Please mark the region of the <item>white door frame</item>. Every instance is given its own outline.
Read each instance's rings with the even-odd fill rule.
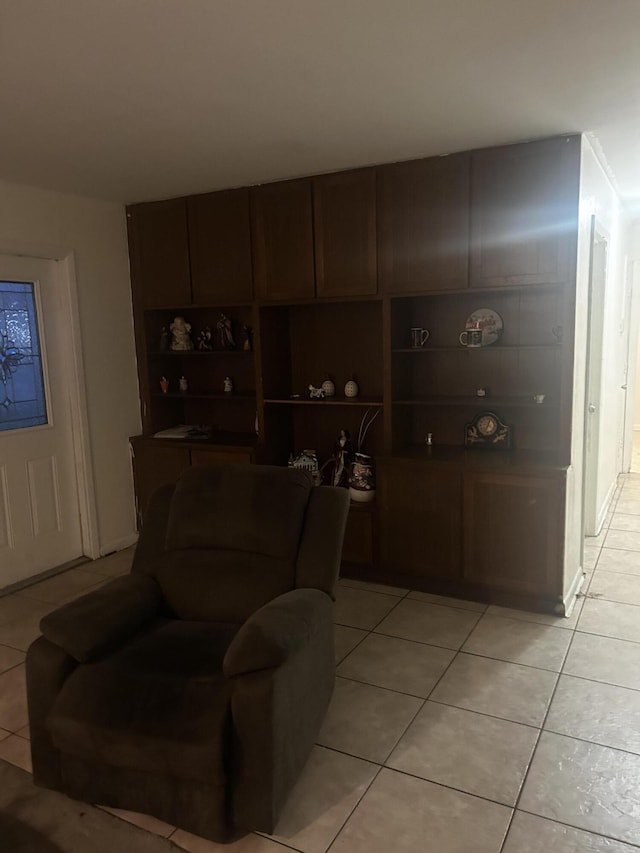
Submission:
[[[583,536],[597,536],[604,520],[600,515],[603,509],[598,507],[598,472],[600,436],[600,413],[602,393],[602,363],[604,340],[604,322],[610,238],[594,215],[591,224],[588,303],[584,425],[584,452],[583,461],[584,479],[582,500]],[[602,276],[597,275],[600,252],[604,253],[603,257]]]
[[[77,282],[74,250],[64,247],[20,242],[0,239],[0,254],[58,261],[56,280],[67,311],[68,331],[71,344],[71,363],[65,366],[72,378],[70,385],[70,409],[73,437],[75,470],[80,516],[83,555],[96,560],[100,555],[98,519],[95,498],[89,424],[85,387]]]
[[[627,276],[629,296],[628,303],[628,314],[626,320],[628,331],[628,338],[626,374],[626,405],[624,431],[623,472],[631,471],[636,388],[640,378],[637,370],[638,360],[638,349],[640,345],[640,260],[629,260],[627,266]]]

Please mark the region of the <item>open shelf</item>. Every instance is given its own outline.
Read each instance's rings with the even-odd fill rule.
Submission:
[[[157,357],[181,357],[185,356],[190,357],[196,356],[200,357],[225,356],[233,355],[238,356],[249,356],[253,355],[253,351],[240,349],[234,350],[220,350],[203,351],[194,349],[194,350],[175,351],[169,350],[160,351],[156,350],[149,353],[150,356]]]
[[[437,396],[408,399],[397,399],[393,401],[394,405],[417,406],[471,406],[476,405],[484,408],[501,407],[523,407],[539,409],[558,409],[558,404],[551,401],[539,404],[528,397],[507,397],[469,396]]]
[[[155,392],[151,395],[155,398],[180,399],[186,400],[191,399],[210,399],[230,401],[240,401],[255,400],[257,396],[253,393],[242,393],[238,392],[222,393],[203,393],[181,392],[167,393]]]
[[[459,345],[443,346],[427,346],[420,348],[393,348],[392,353],[410,353],[415,354],[419,353],[440,352],[445,352],[449,351],[458,352],[468,351],[475,352],[533,351],[548,350],[560,350],[561,344],[521,345],[523,346],[493,344],[490,349],[486,346],[476,347],[467,347],[460,344]]]
[[[383,405],[383,400],[379,397],[359,397],[355,398],[337,397],[320,399],[300,398],[272,398],[264,400],[265,404],[290,405],[308,405],[320,407],[327,406],[366,406],[370,407],[374,406],[378,407]]]

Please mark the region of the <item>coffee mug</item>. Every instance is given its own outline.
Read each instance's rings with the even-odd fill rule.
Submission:
[[[480,347],[482,344],[482,336],[483,334],[481,329],[470,329],[462,332],[459,337],[460,343],[467,347]]]
[[[420,327],[415,327],[410,329],[411,343],[411,348],[422,348],[428,339],[430,334],[428,330]]]

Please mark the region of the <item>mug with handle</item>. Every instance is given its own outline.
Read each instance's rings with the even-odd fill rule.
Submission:
[[[430,334],[428,330],[420,327],[414,327],[410,329],[411,339],[411,348],[422,348],[428,339]]]
[[[482,329],[470,329],[462,332],[459,337],[460,343],[467,347],[478,347],[482,346]]]

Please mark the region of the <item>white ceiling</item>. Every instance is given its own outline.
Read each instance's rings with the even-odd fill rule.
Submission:
[[[591,132],[602,147],[621,192],[629,202],[640,201],[640,0],[0,0],[0,179],[126,202],[168,197],[374,163],[413,158],[573,131]]]

